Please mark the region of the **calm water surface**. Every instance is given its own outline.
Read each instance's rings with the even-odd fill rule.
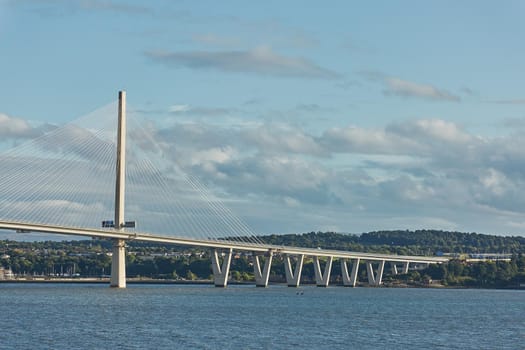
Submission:
[[[265,289],[248,286],[229,286],[225,289],[197,285],[130,285],[124,290],[109,289],[107,285],[61,284],[0,284],[0,349],[279,349],[302,348],[345,349],[525,349],[525,291],[362,288],[331,287],[327,288],[306,287],[297,289],[275,286]]]

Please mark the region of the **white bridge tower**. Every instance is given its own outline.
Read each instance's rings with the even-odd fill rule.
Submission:
[[[125,91],[119,91],[118,118],[117,152],[116,165],[115,209],[114,228],[118,231],[123,231],[125,226],[124,215],[125,205],[126,153],[126,95]],[[125,261],[126,257],[125,250],[125,240],[115,238],[113,241],[112,255],[111,276],[110,286],[117,288],[126,288],[126,280]]]

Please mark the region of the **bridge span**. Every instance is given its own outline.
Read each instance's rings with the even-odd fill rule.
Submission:
[[[234,251],[244,251],[252,253],[255,279],[257,286],[264,287],[268,286],[272,260],[275,255],[281,255],[284,261],[287,285],[291,287],[299,287],[302,269],[305,257],[313,257],[316,285],[322,287],[328,287],[330,279],[332,266],[335,259],[340,260],[342,276],[344,286],[355,286],[357,282],[358,270],[361,261],[365,262],[367,275],[369,284],[375,286],[381,285],[385,266],[389,262],[393,274],[399,274],[398,268],[401,264],[401,272],[407,274],[410,264],[432,264],[448,262],[448,258],[440,257],[412,256],[396,255],[295,247],[258,244],[224,240],[204,240],[175,237],[161,236],[152,234],[110,229],[106,230],[100,230],[70,227],[22,223],[16,222],[0,221],[0,229],[11,230],[22,232],[34,232],[92,237],[117,240],[122,242],[135,240],[149,242],[173,244],[183,246],[203,247],[212,249],[212,266],[215,287],[223,287],[227,285],[232,256]],[[326,260],[323,271],[321,264],[322,260]],[[351,273],[349,271],[348,262],[352,263]],[[125,287],[125,274],[124,283],[117,287]],[[264,266],[260,265],[264,257]],[[123,245],[118,248],[125,249]],[[374,269],[374,264],[378,265]]]
[[[401,267],[401,273],[407,273],[411,264],[437,264],[447,262],[448,258],[436,257],[393,255],[295,247],[268,245],[256,240],[252,242],[242,242],[223,238],[205,239],[158,235],[145,232],[127,232],[128,222],[124,221],[126,168],[126,121],[125,92],[121,91],[119,95],[118,126],[115,191],[115,220],[102,229],[85,228],[70,226],[33,223],[2,218],[2,213],[0,213],[0,229],[22,232],[35,232],[103,238],[113,240],[111,275],[111,287],[126,288],[125,255],[125,247],[126,241],[136,240],[141,241],[173,244],[184,246],[204,247],[212,250],[211,261],[215,287],[226,287],[228,280],[233,251],[252,252],[256,286],[267,287],[273,258],[280,255],[284,261],[286,281],[289,287],[296,287],[300,285],[302,269],[305,257],[313,258],[316,286],[325,287],[329,285],[333,262],[337,259],[341,265],[343,286],[356,286],[360,263],[365,263],[369,286],[377,286],[381,285],[386,262],[390,265],[393,274],[398,274]]]

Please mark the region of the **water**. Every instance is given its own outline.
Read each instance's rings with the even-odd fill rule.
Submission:
[[[116,290],[100,284],[0,284],[0,349],[280,349],[303,348],[338,349],[525,349],[525,291],[353,288],[333,287],[329,288],[303,287],[298,289],[276,286],[264,289],[247,286],[229,286],[225,289],[199,285],[130,285],[124,290]]]

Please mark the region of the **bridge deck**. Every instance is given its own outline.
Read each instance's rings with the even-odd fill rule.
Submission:
[[[267,252],[271,251],[278,254],[303,255],[322,257],[328,257],[350,259],[362,259],[372,261],[407,262],[420,263],[441,263],[446,262],[450,259],[443,257],[411,256],[369,253],[347,251],[294,247],[270,245],[254,244],[233,241],[221,240],[204,240],[176,237],[161,236],[145,233],[110,230],[90,229],[60,226],[30,224],[17,222],[0,221],[0,229],[15,230],[22,230],[26,231],[70,235],[129,240],[137,240],[150,242],[167,243],[181,245],[214,248],[233,249],[242,251],[261,252]]]

